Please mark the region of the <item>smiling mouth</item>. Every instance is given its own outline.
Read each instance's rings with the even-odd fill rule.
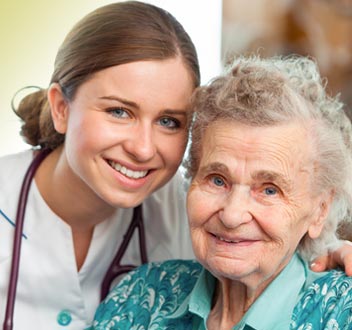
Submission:
[[[238,243],[242,241],[238,240],[229,240],[219,236],[217,236],[215,237],[221,241],[229,243]]]
[[[213,234],[212,234],[216,239],[226,243],[239,244],[244,243],[242,244],[247,244],[252,243],[257,241],[258,240],[248,239],[244,239],[246,238],[240,239],[235,240],[237,239],[232,240],[224,237]]]
[[[110,160],[108,160],[109,165],[114,169],[125,176],[132,179],[138,179],[143,178],[147,175],[149,171],[148,170],[142,171],[134,171],[125,167],[120,164],[114,162]]]

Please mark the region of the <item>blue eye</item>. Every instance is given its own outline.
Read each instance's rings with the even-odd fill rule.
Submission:
[[[277,194],[278,192],[277,188],[270,186],[272,187],[268,187],[264,189],[264,193],[269,196],[272,196]]]
[[[119,118],[128,118],[129,116],[127,112],[127,111],[122,108],[117,108],[119,107],[115,108],[108,109],[108,112],[113,116]]]
[[[221,187],[225,185],[225,184],[224,180],[220,177],[218,176],[216,176],[212,178],[212,182],[215,183],[213,184],[219,187]]]
[[[159,124],[164,127],[173,129],[175,128],[179,128],[180,126],[180,122],[177,120],[173,118],[168,117],[164,117],[159,120]]]

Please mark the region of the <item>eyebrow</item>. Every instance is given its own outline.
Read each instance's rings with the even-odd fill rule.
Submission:
[[[271,182],[276,183],[282,188],[285,190],[291,190],[292,188],[292,183],[291,181],[286,179],[283,175],[276,172],[270,171],[259,171],[252,174],[252,179],[267,182]]]
[[[116,101],[125,104],[127,106],[133,107],[139,109],[139,105],[136,103],[132,101],[116,96],[102,96],[104,97],[99,97],[99,99],[105,100]]]
[[[116,96],[102,96],[104,97],[99,97],[99,99],[113,101],[119,102],[127,106],[132,107],[138,110],[140,109],[140,106],[136,103],[132,101]],[[180,109],[164,109],[166,110],[162,111],[163,114],[174,115],[178,115],[187,116],[187,111],[185,108],[184,110]]]
[[[200,167],[199,172],[203,173],[206,172],[218,172],[229,173],[229,171],[228,167],[223,164],[218,162],[214,162],[206,165],[202,167]]]

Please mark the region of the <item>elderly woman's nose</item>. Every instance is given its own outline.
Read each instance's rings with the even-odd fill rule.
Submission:
[[[224,226],[228,228],[234,228],[242,224],[249,222],[253,219],[252,214],[250,208],[250,188],[247,186],[236,186],[227,196],[227,197],[223,202],[223,204],[219,212],[219,217]]]

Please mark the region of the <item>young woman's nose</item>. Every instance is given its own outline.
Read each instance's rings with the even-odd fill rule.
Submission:
[[[124,146],[125,150],[136,160],[140,162],[146,162],[152,159],[156,153],[156,143],[153,130],[151,126],[146,124],[145,126],[141,124],[131,128],[129,134],[129,138],[125,140]]]
[[[232,190],[222,202],[222,206],[219,212],[219,217],[224,226],[228,228],[234,228],[240,225],[251,221],[253,218],[250,208],[250,187],[238,185]]]

